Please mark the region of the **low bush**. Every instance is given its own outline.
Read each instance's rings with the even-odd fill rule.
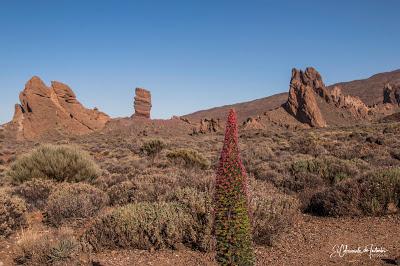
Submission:
[[[303,160],[292,163],[290,170],[293,175],[304,174],[310,174],[317,175],[330,184],[334,184],[339,182],[347,178],[351,178],[356,176],[359,172],[357,167],[351,161],[339,159],[334,157],[325,157],[309,160]]]
[[[154,159],[166,146],[165,142],[160,139],[152,139],[144,142],[140,150],[145,154],[150,157]]]
[[[167,158],[176,164],[181,164],[188,168],[195,168],[206,169],[210,167],[210,163],[209,162],[203,155],[196,151],[191,149],[179,149],[177,150],[171,151],[167,153]]]
[[[74,146],[66,146],[44,145],[17,159],[13,164],[8,174],[15,182],[21,183],[35,178],[42,179],[49,179],[61,182],[64,181],[71,182],[90,181],[96,178],[99,174],[99,169],[87,153]]]
[[[23,231],[17,243],[17,251],[14,260],[19,265],[72,265],[74,260],[80,249],[79,243],[72,234],[70,230],[63,228],[54,233],[39,232],[32,230]]]
[[[129,181],[125,181],[120,183],[119,183],[110,187],[107,191],[108,194],[110,199],[110,204],[113,205],[125,205],[137,201],[137,187],[133,182]]]
[[[256,244],[272,246],[282,233],[286,232],[295,221],[298,213],[299,213],[299,206],[298,202],[295,198],[279,192],[274,188],[262,181],[256,181],[252,180],[251,184],[252,190],[251,205],[253,228],[253,239]]]
[[[90,185],[82,183],[77,183],[71,184],[65,183],[56,190],[49,196],[47,205],[45,209],[45,215],[46,221],[53,225],[58,226],[70,219],[75,219],[92,217],[94,215],[103,207],[108,203],[108,197],[106,193]]]
[[[83,235],[82,240],[86,245],[92,248],[96,251],[104,249],[128,248],[141,249],[155,249],[170,248],[174,249],[182,244],[192,246],[197,241],[196,227],[196,223],[190,213],[185,210],[180,204],[160,202],[158,203],[135,203],[114,209],[111,213],[97,219],[94,223]]]
[[[6,237],[10,235],[14,230],[19,228],[25,225],[26,221],[25,214],[27,209],[24,201],[16,196],[12,196],[2,190],[0,193],[0,237]]]
[[[201,192],[193,188],[187,187],[185,188],[180,188],[175,190],[170,194],[168,195],[167,200],[171,202],[175,202],[184,208],[189,213],[190,213],[194,221],[193,228],[195,232],[191,237],[192,240],[187,244],[190,244],[192,249],[204,251],[209,251],[213,249],[215,245],[212,233],[213,226],[212,207],[212,200],[210,194],[205,192]]]
[[[34,179],[27,181],[20,185],[14,188],[13,193],[24,199],[30,208],[31,209],[37,208],[38,209],[43,209],[46,205],[48,197],[55,187],[54,181],[51,180]]]
[[[345,181],[338,184],[333,187],[317,193],[311,198],[309,206],[307,210],[312,213],[322,216],[352,216],[359,215],[376,216],[388,213],[390,206],[396,206],[400,209],[400,169],[394,168],[374,171],[369,173],[362,177]]]

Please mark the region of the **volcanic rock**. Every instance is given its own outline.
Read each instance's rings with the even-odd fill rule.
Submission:
[[[205,119],[201,119],[199,125],[195,128],[193,128],[193,132],[192,135],[200,134],[213,133],[220,131],[222,128],[220,121],[220,119],[215,119],[213,118],[209,119],[207,118],[203,118]]]
[[[244,122],[243,123],[243,129],[249,130],[250,129],[263,129],[264,127],[262,123],[261,122],[261,117],[259,116],[255,118],[251,117],[249,118]]]
[[[316,93],[322,97],[326,97],[327,93],[320,74],[313,68],[307,68],[305,72],[295,69],[292,70],[292,75],[290,83],[289,96],[285,106],[286,110],[294,116],[302,123],[306,123],[313,127],[324,127],[327,125],[325,120],[323,117],[316,100]]]
[[[80,104],[72,90],[65,84],[58,82],[52,82],[51,87],[47,87],[39,77],[34,76],[26,83],[25,88],[19,95],[20,103],[15,106],[15,111],[13,119],[10,124],[17,131],[16,135],[18,139],[34,139],[46,133],[55,132],[70,134],[86,134],[103,128],[110,118],[105,114],[96,110],[87,109]]]
[[[150,118],[151,106],[152,108],[151,101],[151,95],[150,91],[147,90],[142,88],[135,88],[134,107],[135,111],[134,115],[135,117],[139,117]]]
[[[400,103],[400,85],[392,85],[388,83],[386,84],[385,85],[383,91],[383,97],[384,95],[383,103],[395,104],[399,105]]]
[[[370,109],[365,104],[359,97],[355,96],[347,95],[343,95],[342,90],[339,86],[335,86],[330,93],[330,98],[333,103],[334,103],[336,107],[341,108],[347,109],[355,116],[359,116],[363,117],[367,116]]]

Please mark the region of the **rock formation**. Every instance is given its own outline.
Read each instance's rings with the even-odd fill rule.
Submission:
[[[337,86],[336,86],[331,90],[330,95],[330,100],[334,103],[336,107],[341,108],[347,109],[348,110],[355,116],[359,116],[364,117],[368,115],[369,109],[361,99],[355,96],[345,95],[343,95],[341,88]]]
[[[395,104],[399,105],[400,103],[400,85],[392,85],[388,83],[386,84],[385,85],[383,91],[384,96],[383,103]]]
[[[264,127],[262,123],[261,122],[261,117],[259,116],[255,118],[251,117],[249,118],[244,122],[243,123],[243,129],[247,130],[252,129],[263,129]]]
[[[220,119],[216,119],[210,118],[212,119],[205,118],[203,119],[201,119],[199,125],[195,128],[193,128],[193,135],[200,134],[212,133],[220,131],[222,128],[220,121]]]
[[[134,115],[135,117],[139,117],[150,118],[151,106],[152,108],[151,101],[151,95],[150,91],[147,90],[142,88],[135,88],[134,107],[135,111]]]
[[[318,106],[316,99],[316,93],[322,97],[326,97],[327,93],[320,74],[313,68],[307,68],[305,72],[295,69],[292,70],[292,75],[290,83],[289,95],[288,100],[285,106],[287,111],[297,118],[301,122],[306,123],[313,127],[324,127],[327,125]]]
[[[110,118],[105,114],[96,109],[92,110],[87,109],[80,104],[72,90],[65,84],[58,82],[52,82],[51,87],[47,87],[39,77],[34,76],[26,83],[25,88],[19,95],[20,103],[15,106],[15,111],[13,119],[10,124],[13,126],[17,133],[17,138],[22,139],[34,139],[46,133],[57,131],[57,132],[71,134],[83,134],[92,132],[103,128]]]

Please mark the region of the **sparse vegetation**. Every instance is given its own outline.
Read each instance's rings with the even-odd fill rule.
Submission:
[[[31,209],[37,208],[38,209],[42,209],[46,206],[48,197],[53,190],[56,186],[53,180],[49,180],[41,179],[33,179],[25,182],[20,185],[15,187],[13,193],[19,196],[24,199]]]
[[[0,237],[6,237],[10,235],[13,231],[20,228],[25,225],[26,221],[25,213],[27,209],[24,201],[16,196],[11,196],[7,193],[3,191],[0,191]]]
[[[364,215],[373,216],[386,214],[389,210],[390,206],[396,207],[400,207],[400,169],[389,169],[387,170],[379,170],[368,173],[364,176],[359,178],[340,183],[333,187],[321,192],[315,194],[310,201],[308,211],[323,216],[351,216]]]
[[[18,265],[31,265],[35,266],[46,265],[71,265],[80,248],[79,242],[74,238],[72,230],[62,228],[53,233],[46,233],[40,232],[30,229],[22,232],[17,243],[17,253],[14,259]]]
[[[192,246],[198,246],[197,242],[200,234],[204,232],[196,232],[196,223],[190,213],[186,211],[180,204],[160,202],[158,203],[135,203],[117,208],[111,213],[101,217],[87,230],[83,237],[83,241],[95,250],[122,248],[151,249],[152,248],[156,249],[169,248],[175,249],[181,244]]]
[[[167,154],[167,158],[169,159],[176,164],[181,165],[183,165],[188,168],[196,168],[205,169],[209,168],[210,164],[209,162],[203,155],[196,151],[192,149],[176,149],[178,150],[171,151]]]
[[[145,141],[142,146],[141,149],[142,152],[153,159],[166,147],[166,143],[160,139],[151,139],[146,141]]]
[[[82,183],[71,184],[65,183],[56,190],[49,196],[47,205],[45,211],[46,221],[53,225],[58,226],[71,219],[75,219],[92,217],[94,215],[103,207],[108,203],[108,197],[106,193],[90,185]]]
[[[8,174],[15,182],[21,183],[35,178],[42,179],[49,179],[61,182],[65,181],[69,182],[90,181],[96,178],[99,174],[99,169],[87,153],[75,146],[66,146],[44,145],[19,158],[11,167],[11,169]]]

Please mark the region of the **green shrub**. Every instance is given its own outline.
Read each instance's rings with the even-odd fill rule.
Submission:
[[[203,155],[196,151],[191,149],[179,149],[177,150],[171,151],[167,153],[167,158],[176,164],[181,164],[188,168],[196,168],[205,169],[209,168],[210,164],[209,162]]]
[[[114,209],[114,211],[97,219],[87,231],[83,235],[82,240],[86,245],[97,251],[104,249],[133,248],[136,249],[152,249],[175,248],[181,244],[191,246],[196,243],[197,237],[195,229],[197,225],[190,213],[189,213],[177,203],[167,203],[163,202],[155,203],[135,203]]]
[[[17,244],[17,251],[14,260],[19,265],[35,265],[39,266],[44,265],[76,265],[72,263],[78,254],[80,248],[79,243],[75,238],[70,230],[62,228],[55,233],[43,232],[39,232],[32,230],[23,231]]]
[[[26,221],[25,214],[27,209],[26,208],[25,202],[21,199],[15,196],[11,196],[7,193],[1,190],[0,195],[0,236],[6,237],[10,235],[14,230],[19,228],[25,225]]]
[[[11,166],[11,170],[7,174],[16,182],[24,182],[35,178],[42,179],[49,179],[61,182],[64,181],[71,182],[90,181],[96,178],[99,174],[99,169],[87,153],[74,146],[66,146],[44,145],[21,157]]]
[[[65,183],[51,194],[48,199],[47,207],[45,209],[45,213],[46,221],[53,225],[58,226],[69,219],[75,219],[92,217],[94,215],[103,207],[108,203],[108,197],[106,193],[90,185],[82,183],[75,183],[71,184]]]
[[[359,171],[357,167],[351,161],[339,159],[334,157],[325,157],[309,160],[303,160],[292,163],[290,170],[293,175],[304,174],[310,174],[317,175],[330,184],[334,184],[339,182],[347,178],[351,178],[357,176]]]
[[[55,187],[54,181],[50,180],[36,179],[31,180],[27,181],[18,186],[14,188],[13,194],[15,194],[24,199],[31,209],[37,208],[38,209],[43,209],[46,205],[48,197]]]
[[[390,203],[400,208],[400,168],[379,170],[368,173],[364,176],[356,179],[352,179],[338,184],[333,187],[317,193],[311,199],[308,211],[317,215],[324,216],[348,216],[363,215],[374,216],[386,214],[389,210]]]
[[[165,142],[159,139],[152,139],[143,143],[142,148],[141,146],[141,151],[148,156],[152,158],[155,158],[166,146]]]

